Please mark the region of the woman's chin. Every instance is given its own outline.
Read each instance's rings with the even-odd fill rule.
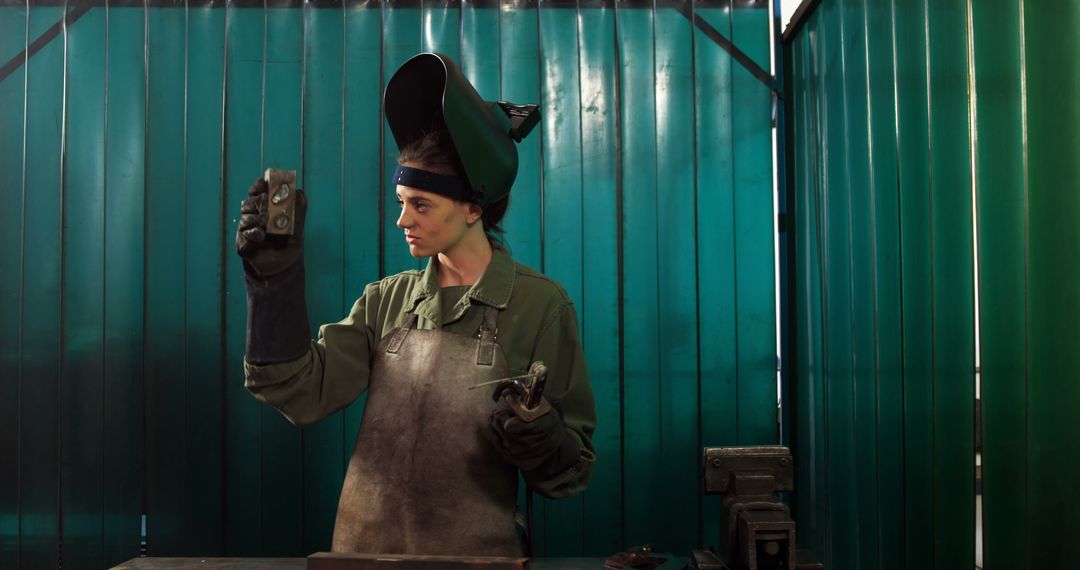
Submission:
[[[409,251],[410,255],[414,257],[419,259],[429,257],[431,256],[431,252],[428,251],[427,248],[414,244],[408,244]]]

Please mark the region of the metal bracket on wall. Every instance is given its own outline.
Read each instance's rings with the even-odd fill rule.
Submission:
[[[735,61],[748,71],[760,82],[781,100],[785,99],[783,93],[777,86],[774,77],[766,70],[761,67],[749,56],[723,35],[703,18],[695,13],[688,2],[676,2],[672,7],[689,20],[696,27],[723,49],[729,53]]]
[[[91,3],[81,3],[66,13],[64,17],[45,31],[24,50],[13,57],[0,68],[0,82],[2,82],[23,64],[61,33],[65,26],[70,26],[92,8]]]

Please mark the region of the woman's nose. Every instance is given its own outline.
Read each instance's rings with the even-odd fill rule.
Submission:
[[[407,214],[407,208],[403,207],[400,212],[399,216],[397,220],[396,225],[399,229],[404,229],[410,227],[412,224],[411,216],[410,218]]]

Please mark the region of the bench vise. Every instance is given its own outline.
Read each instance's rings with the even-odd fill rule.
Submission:
[[[706,494],[717,494],[722,497],[721,542],[718,552],[698,550],[693,553],[698,569],[723,568],[734,570],[796,570],[796,526],[790,515],[788,507],[779,497],[778,492],[794,491],[794,474],[790,450],[783,446],[757,446],[753,447],[735,447],[705,448],[703,456],[704,489]]]

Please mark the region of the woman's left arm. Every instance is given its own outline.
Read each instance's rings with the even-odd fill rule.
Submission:
[[[533,358],[544,362],[548,369],[545,395],[561,415],[569,441],[542,467],[524,472],[525,479],[532,488],[544,496],[554,498],[565,497],[582,492],[588,484],[596,457],[592,437],[596,424],[596,414],[593,393],[579,335],[575,307],[567,301],[552,321],[546,325],[539,335]]]

